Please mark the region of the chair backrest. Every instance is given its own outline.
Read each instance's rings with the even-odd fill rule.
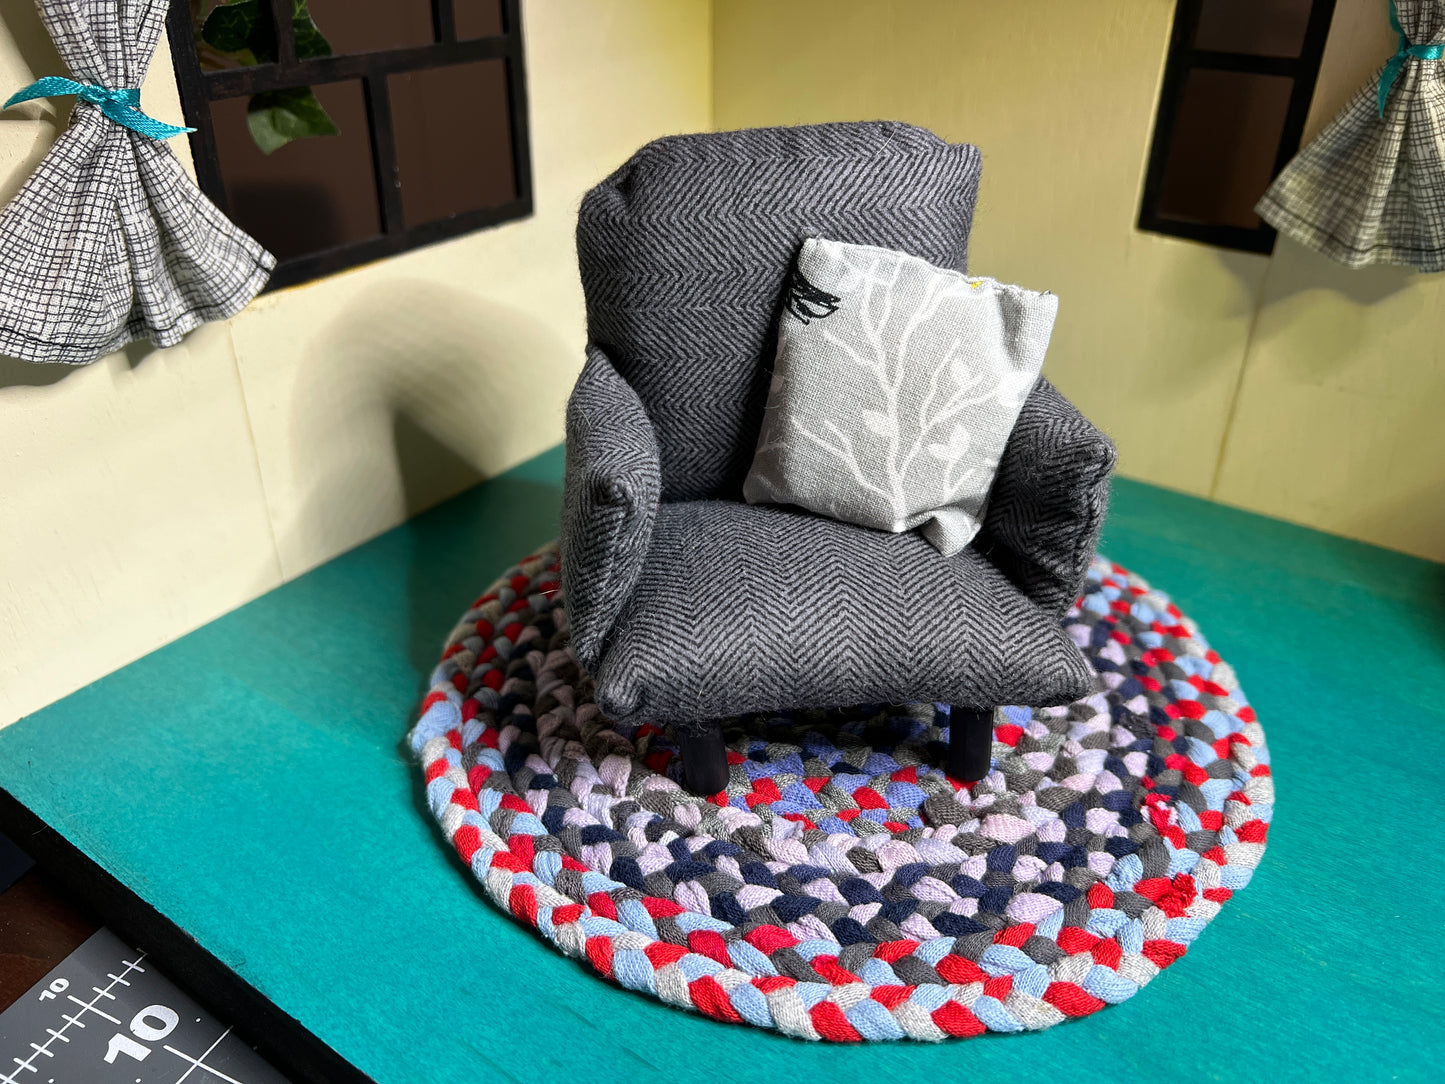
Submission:
[[[981,165],[976,146],[949,144],[925,129],[894,122],[864,122],[665,137],[648,144],[583,199],[576,237],[591,341],[601,347],[637,392],[655,427],[661,456],[663,500],[737,499],[755,449],[775,349],[776,325],[793,259],[807,236],[899,249],[943,266],[964,270]]]

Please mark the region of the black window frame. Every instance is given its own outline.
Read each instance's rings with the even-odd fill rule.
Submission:
[[[1290,77],[1294,83],[1271,177],[1277,176],[1298,151],[1314,91],[1336,0],[1314,0],[1299,56],[1294,58],[1198,49],[1192,45],[1205,0],[1179,0],[1169,46],[1138,217],[1138,229],[1206,243],[1217,247],[1268,255],[1273,253],[1277,234],[1274,228],[1263,222],[1254,229],[1232,225],[1192,223],[1161,216],[1157,213],[1169,151],[1188,76],[1196,69],[1203,69]]]
[[[229,210],[211,119],[210,102],[271,90],[354,80],[361,81],[367,113],[382,232],[377,236],[278,261],[266,291],[294,285],[475,230],[528,217],[534,212],[520,0],[500,0],[503,33],[490,37],[457,41],[453,0],[431,0],[435,42],[427,45],[297,60],[291,23],[292,0],[263,0],[270,10],[277,34],[277,62],[215,71],[202,71],[197,53],[188,0],[173,0],[167,18],[167,30],[186,124],[196,129],[189,138],[199,188],[226,214]],[[496,59],[505,62],[516,198],[502,204],[408,227],[404,223],[387,77],[399,73],[437,69],[457,64]]]

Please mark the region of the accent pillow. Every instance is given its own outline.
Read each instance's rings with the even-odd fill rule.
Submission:
[[[810,238],[803,244],[789,286],[762,430],[743,494],[748,503],[790,504],[854,524],[895,532],[922,527],[923,536],[946,555],[964,548],[978,531],[986,499],[1012,427],[1041,370],[1057,310],[1057,296],[938,268],[919,258],[887,249]]]

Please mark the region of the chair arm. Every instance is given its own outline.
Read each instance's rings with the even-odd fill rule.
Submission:
[[[975,547],[1045,612],[1062,616],[1074,602],[1094,554],[1107,508],[1110,475],[1116,460],[1115,446],[1042,376],[1026,401],[1003,453]]]
[[[589,345],[587,361],[571,395],[566,412],[565,480],[561,524],[561,573],[573,649],[584,669],[595,673],[606,640],[623,605],[635,587],[650,546],[661,489],[659,452],[653,427],[638,396],[601,350]]]

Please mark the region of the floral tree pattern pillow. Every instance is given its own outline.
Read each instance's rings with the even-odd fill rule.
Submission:
[[[792,504],[843,521],[894,532],[918,528],[944,554],[958,552],[976,535],[998,462],[1019,413],[1040,372],[1057,310],[1056,296],[936,267],[919,258],[887,249],[810,238],[804,242],[792,277],[761,434],[743,494],[748,503]]]

